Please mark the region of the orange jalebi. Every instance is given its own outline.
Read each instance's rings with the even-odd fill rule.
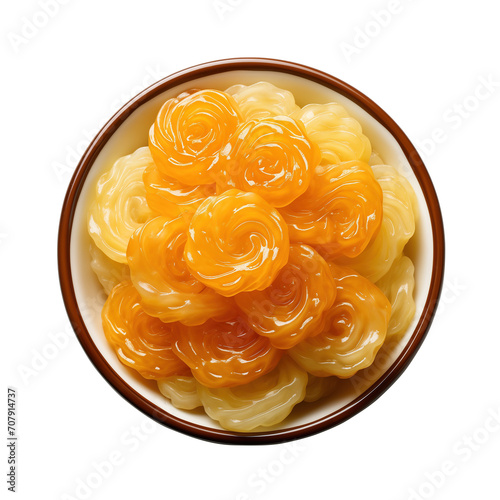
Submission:
[[[222,190],[234,187],[238,189],[257,193],[273,206],[280,207],[287,205],[307,190],[310,180],[311,172],[320,160],[319,148],[307,139],[303,125],[288,117],[281,117],[245,121],[239,126],[229,143],[222,149],[218,167],[221,177],[217,181],[218,188]]]
[[[382,217],[382,191],[368,164],[358,161],[349,161],[336,165],[318,166],[311,180],[311,184],[305,193],[280,211],[288,225],[291,242],[303,242],[319,248],[321,253],[331,258],[339,256],[355,257],[363,251],[379,228]]]
[[[149,139],[149,145],[152,156],[160,172],[168,177],[172,177],[187,185],[211,184],[215,182],[214,171],[221,149],[228,141],[240,123],[241,119],[236,103],[231,95],[215,90],[202,90],[188,95],[183,94],[177,98],[169,99],[161,108],[153,125],[150,130]]]
[[[179,321],[186,324],[200,324],[211,318],[225,318],[233,306],[230,300],[217,294],[212,290],[207,288],[192,275],[187,267],[183,256],[189,223],[189,214],[172,219],[158,216],[144,225],[133,234],[128,245],[127,254],[128,263],[130,267],[131,279],[142,298],[144,308],[149,314],[167,322]]]
[[[274,346],[281,349],[288,349],[305,338],[318,334],[322,329],[324,312],[332,306],[336,295],[336,285],[328,265],[325,261],[315,250],[308,246],[295,244],[290,246],[289,262],[283,267],[277,277],[269,287],[264,290],[238,294],[235,298],[236,303],[256,332],[269,338]]]
[[[179,325],[176,329],[176,339],[173,345],[174,352],[190,367],[194,376],[199,382],[208,387],[231,387],[250,382],[271,371],[277,365],[283,352],[272,346],[268,339],[255,333],[243,319],[237,316],[228,321],[220,322],[210,320],[202,325],[188,327]]]
[[[186,364],[172,352],[173,332],[174,327],[146,314],[140,304],[140,297],[131,282],[125,281],[114,287],[104,305],[102,312],[102,320],[104,332],[108,341],[113,347],[118,357],[122,363],[136,370],[144,377],[150,379],[159,379],[175,375],[188,375],[190,371]]]
[[[207,198],[196,211],[190,223],[184,255],[188,268],[197,279],[220,294],[228,297],[244,291],[261,290],[270,285],[280,270],[288,260],[289,248],[288,229],[280,213],[256,194],[232,189],[218,196]]]
[[[195,186],[191,186],[183,184],[175,178],[171,178],[161,174],[154,164],[145,169],[143,176],[147,203],[151,209],[158,214],[168,217],[174,218],[186,211],[194,211],[208,196],[216,195],[216,189],[215,184],[203,184]]]

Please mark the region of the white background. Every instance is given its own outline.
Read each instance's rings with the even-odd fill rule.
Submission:
[[[0,171],[0,233],[2,365],[5,383],[18,389],[18,499],[201,498],[212,500],[334,498],[390,500],[500,498],[500,423],[493,424],[494,413],[500,421],[500,362],[498,234],[500,114],[499,13],[493,1],[413,0],[316,1],[220,0],[153,1],[47,0],[50,16],[43,14],[42,0],[3,1],[1,51],[4,70],[1,78],[2,156]],[[282,445],[251,447],[226,446],[202,442],[154,424],[122,399],[96,372],[70,330],[59,288],[56,260],[58,219],[70,174],[83,147],[107,118],[141,89],[164,76],[197,63],[236,56],[273,57],[303,63],[330,73],[360,89],[388,112],[420,148],[442,204],[447,240],[446,277],[440,309],[425,343],[406,372],[378,402],[339,427],[302,441],[286,452]],[[111,471],[101,465],[112,458],[115,463]],[[7,463],[6,446],[0,460]],[[5,475],[0,489],[7,491]]]

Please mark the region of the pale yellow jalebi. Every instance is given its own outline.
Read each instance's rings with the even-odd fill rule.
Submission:
[[[368,162],[371,154],[371,145],[369,140],[362,132],[361,126],[357,120],[350,116],[344,107],[337,103],[329,103],[327,104],[309,104],[292,114],[292,117],[304,123],[308,137],[319,146],[325,164],[336,164],[344,161],[357,160]]]
[[[132,233],[153,215],[146,201],[146,192],[142,178],[144,170],[153,163],[148,147],[138,148],[133,154],[118,159],[110,169],[101,176],[97,183],[95,195],[88,213],[88,230],[97,247],[113,260],[120,263],[127,264],[126,253],[127,245]]]
[[[388,325],[387,336],[388,339],[398,339],[406,332],[415,314],[416,307],[413,294],[415,284],[414,271],[414,266],[411,260],[406,256],[403,255],[395,260],[391,268],[376,284],[383,292],[391,303],[391,317]]]
[[[199,384],[198,391],[201,401],[206,412],[211,418],[219,422],[222,427],[229,430],[241,432],[249,432],[259,427],[270,427],[283,421],[290,413],[295,405],[301,402],[305,397],[308,375],[285,355],[276,368],[269,373],[247,384],[236,387],[213,389]]]

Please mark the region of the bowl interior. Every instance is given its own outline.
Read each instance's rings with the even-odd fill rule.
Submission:
[[[431,282],[433,263],[433,236],[429,211],[420,185],[400,145],[386,128],[358,105],[342,95],[320,84],[303,77],[274,71],[253,71],[232,70],[192,80],[187,84],[175,86],[149,100],[129,115],[109,139],[96,158],[83,185],[75,210],[70,243],[70,262],[76,299],[90,337],[106,361],[122,380],[146,399],[169,414],[195,425],[211,429],[221,428],[201,411],[188,412],[176,409],[158,391],[155,383],[144,379],[120,363],[104,337],[100,317],[100,312],[106,297],[90,266],[89,246],[91,241],[86,228],[86,215],[88,204],[99,176],[110,167],[117,158],[132,153],[135,149],[148,144],[148,131],[159,109],[165,100],[189,88],[213,88],[223,90],[234,84],[251,84],[263,80],[292,91],[299,106],[311,103],[339,102],[361,123],[365,134],[370,138],[374,150],[379,153],[385,162],[393,166],[403,173],[412,185],[418,198],[420,211],[415,235],[406,251],[415,264],[416,282],[415,292],[416,312],[414,320],[403,339],[396,345],[385,349],[378,357],[373,366],[348,381],[342,381],[336,394],[315,403],[303,403],[280,425],[280,429],[306,425],[329,416],[352,402],[383,374],[401,353],[410,340],[424,309]]]

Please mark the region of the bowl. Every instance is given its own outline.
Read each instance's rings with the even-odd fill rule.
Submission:
[[[428,173],[416,149],[401,129],[380,107],[359,91],[339,79],[318,70],[295,63],[269,59],[243,58],[214,61],[189,68],[162,79],[133,98],[111,118],[93,140],[81,159],[70,182],[63,206],[58,237],[58,262],[62,294],[69,317],[79,342],[94,365],[108,383],[131,404],[158,423],[194,437],[221,443],[246,444],[264,444],[288,441],[312,435],[340,424],[364,409],[379,397],[397,380],[416,354],[430,327],[438,302],[443,281],[444,265],[444,235],[442,218],[436,193]],[[89,247],[90,238],[86,229],[87,202],[98,178],[113,160],[147,144],[149,128],[163,102],[189,88],[213,88],[223,90],[234,84],[251,84],[263,80],[293,92],[299,105],[336,101],[343,105],[362,125],[374,148],[386,162],[401,171],[413,186],[419,202],[419,215],[415,234],[406,251],[415,263],[415,292],[416,314],[404,337],[397,343],[379,353],[373,365],[348,383],[343,383],[335,394],[317,402],[299,405],[278,428],[244,434],[224,430],[200,411],[189,412],[176,409],[159,392],[154,382],[144,379],[120,363],[103,335],[100,312],[106,297],[90,267]]]

